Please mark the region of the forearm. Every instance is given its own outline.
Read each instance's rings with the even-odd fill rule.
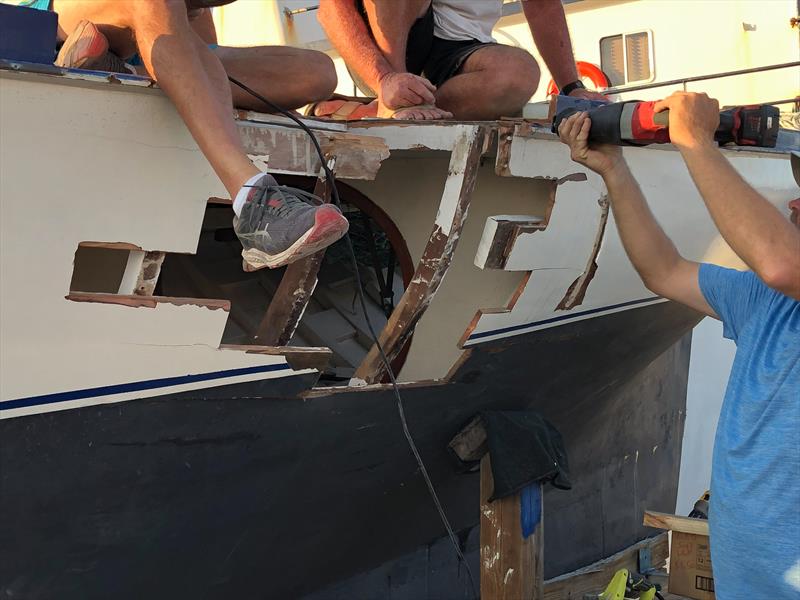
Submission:
[[[321,0],[319,11],[319,21],[333,45],[348,65],[352,69],[375,91],[380,90],[380,81],[387,74],[395,70],[377,46],[369,32],[364,20],[356,9],[354,0]]]
[[[617,228],[626,253],[647,287],[660,295],[669,297],[662,286],[668,282],[669,275],[682,259],[674,245],[657,222],[649,208],[638,184],[625,163],[621,162],[619,166],[604,176]]]
[[[708,143],[680,149],[691,175],[716,225],[723,237],[740,258],[767,284],[793,297],[800,296],[800,232],[771,204],[745,181],[716,147]]]
[[[210,9],[201,9],[201,11],[196,18],[190,19],[190,24],[199,37],[207,44],[217,44],[218,40],[212,13]]]
[[[556,84],[559,88],[578,79],[577,71],[566,18],[561,0],[523,0],[521,3],[535,43]]]

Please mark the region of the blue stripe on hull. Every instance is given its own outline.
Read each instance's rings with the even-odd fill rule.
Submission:
[[[199,382],[210,381],[251,374],[285,370],[292,370],[288,364],[275,364],[242,368],[198,374],[163,378],[150,380],[63,392],[4,401],[0,401],[0,410],[7,410],[26,407],[38,406],[76,400],[169,387]]]
[[[472,334],[467,340],[474,340],[478,339],[526,329],[538,326],[576,318],[577,317],[595,314],[601,312],[617,309],[662,299],[660,297],[656,296],[647,298],[635,300],[613,305],[601,307],[581,312],[575,312],[535,322],[522,324],[494,330]]]

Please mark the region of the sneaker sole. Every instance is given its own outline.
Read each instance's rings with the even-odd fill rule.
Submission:
[[[82,68],[89,63],[103,56],[108,50],[108,43],[105,37],[96,28],[90,21],[82,21],[61,49],[54,64],[57,66],[68,68]],[[89,43],[88,54],[79,61],[72,64],[65,64],[73,49],[77,44],[85,39],[83,36],[85,30],[91,27],[94,31],[94,35]]]
[[[321,207],[315,218],[315,225],[285,251],[274,255],[270,255],[256,249],[243,250],[242,257],[247,263],[256,269],[267,267],[272,269],[281,267],[311,255],[329,246],[343,237],[348,230],[349,224],[346,218],[337,211],[325,210]]]

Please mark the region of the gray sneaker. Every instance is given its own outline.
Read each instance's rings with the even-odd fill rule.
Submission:
[[[324,204],[314,195],[299,189],[275,184],[271,176],[265,175],[250,191],[239,217],[234,218],[234,229],[243,247],[242,255],[246,263],[256,268],[264,267],[277,268],[313,254],[340,239],[348,231],[348,221],[337,207],[331,204]]]

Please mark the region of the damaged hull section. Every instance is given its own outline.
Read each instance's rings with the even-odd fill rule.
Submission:
[[[211,598],[250,597],[274,598],[299,597],[376,567],[445,534],[403,438],[392,392],[383,385],[336,393],[321,391],[305,401],[294,397],[307,375],[291,379],[225,387],[0,421],[3,444],[3,490],[17,490],[0,497],[0,539],[15,549],[0,565],[0,589],[24,598],[138,598],[154,594]],[[688,343],[680,337],[694,325],[697,315],[670,303],[477,347],[447,383],[403,387],[409,423],[455,529],[466,531],[478,524],[477,474],[456,474],[445,449],[449,440],[480,408],[541,410],[561,431],[567,443],[575,488],[546,493],[546,577],[551,577],[605,557],[643,538],[641,509],[667,510],[674,505],[684,414]]]

